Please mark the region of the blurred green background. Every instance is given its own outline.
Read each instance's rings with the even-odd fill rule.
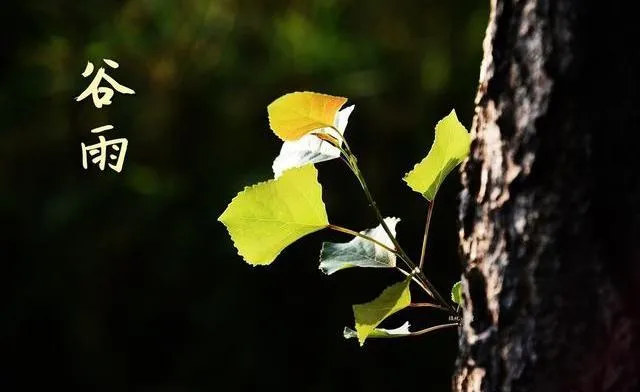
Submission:
[[[454,107],[462,123],[470,127],[488,10],[488,1],[379,1],[135,0],[96,2],[26,0],[4,4],[0,18],[3,40],[0,103],[0,213],[3,229],[0,350],[9,362],[0,372],[0,390],[28,390],[44,381],[47,385],[95,391],[223,391],[274,388],[310,391],[448,390],[458,344],[455,328],[412,339],[370,340],[362,347],[341,337],[343,326],[353,326],[351,304],[368,301],[401,276],[393,271],[346,270],[327,278],[317,268],[321,240],[348,241],[347,237],[327,232],[314,233],[286,249],[270,267],[250,267],[237,255],[224,226],[215,220],[242,187],[271,178],[271,164],[281,144],[268,128],[266,105],[287,92],[309,90],[348,97],[356,106],[346,134],[383,214],[401,217],[397,235],[407,251],[417,259],[427,204],[400,180],[426,154],[432,142],[434,124]],[[460,273],[456,228],[458,176],[453,173],[438,194],[425,272],[445,295]],[[360,231],[377,224],[357,184],[339,160],[317,165],[331,222]],[[90,129],[108,124],[116,127],[104,136],[129,138],[129,146],[122,173],[82,168],[80,143],[97,142]],[[80,76],[88,60],[101,67],[103,57],[118,61],[120,68],[106,72],[122,84],[135,90],[135,95],[116,94],[111,105],[97,110],[89,100],[74,101],[91,81]],[[420,310],[401,312],[384,325],[394,327],[408,317],[416,329],[447,320],[440,314]],[[426,299],[415,289],[417,300]]]

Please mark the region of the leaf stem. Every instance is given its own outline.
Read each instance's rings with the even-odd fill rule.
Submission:
[[[345,149],[340,148],[347,157],[350,168],[358,180],[372,209],[373,209],[381,225],[393,243],[400,257],[411,270],[417,272],[417,275],[423,283],[428,293],[445,307],[452,313],[455,313],[455,309],[440,295],[436,289],[423,274],[421,270],[417,268],[392,234],[375,202],[371,193],[357,164],[357,160],[351,151],[345,138],[343,138]]]
[[[449,327],[454,327],[460,325],[457,323],[447,323],[449,324],[444,324],[438,325],[410,333],[408,336],[417,336],[421,335],[441,329],[443,329]]]
[[[424,263],[426,252],[426,248],[429,230],[435,198],[429,202],[429,204],[426,221],[425,226],[423,239],[420,259],[418,268],[422,271]]]
[[[337,225],[329,224],[328,228],[333,230],[361,238],[371,242],[383,248],[392,253],[397,255],[399,253],[393,249],[373,238],[364,234],[355,231],[347,228],[343,227]]]
[[[401,268],[396,266],[396,269],[404,275],[408,277],[409,276],[411,276],[412,280],[429,295],[431,295],[431,293],[428,288],[424,285],[417,275],[408,272]],[[447,311],[449,309],[443,308]]]
[[[449,323],[447,324],[442,324],[434,326],[406,334],[394,336],[395,335],[387,336],[369,336],[368,339],[383,338],[401,338],[406,337],[419,336],[427,333],[446,328],[450,327],[454,327],[460,325],[457,323]]]
[[[428,303],[412,303],[408,306],[413,307],[429,307],[448,311],[450,310],[446,308],[436,304]]]

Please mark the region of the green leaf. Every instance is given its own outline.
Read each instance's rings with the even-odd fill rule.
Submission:
[[[451,113],[438,122],[435,129],[435,140],[427,156],[419,163],[404,177],[404,181],[415,191],[422,194],[428,200],[433,201],[441,184],[449,173],[466,158],[469,153],[471,140],[469,134],[463,125],[459,122],[454,109]]]
[[[451,298],[453,302],[459,305],[461,305],[462,299],[462,290],[461,281],[457,281],[453,286],[451,290]]]
[[[399,337],[408,336],[412,333],[409,331],[410,325],[408,321],[398,328],[392,329],[376,328],[369,334],[368,338],[392,338]],[[357,336],[357,332],[349,327],[345,327],[343,331],[343,335],[345,339],[356,338]]]
[[[329,224],[324,204],[322,200],[322,189],[317,179],[317,170],[311,164],[285,171],[278,179],[263,182],[246,188],[236,196],[218,219],[225,225],[239,253],[250,265],[269,265],[284,248],[301,237],[324,228]]]
[[[323,242],[320,258],[320,268],[325,274],[330,275],[337,271],[348,268],[354,267],[377,268],[392,268],[396,266],[396,254],[380,246],[360,237],[355,237],[347,243],[335,243]],[[380,224],[375,228],[362,231],[360,233],[372,238],[387,246],[392,249],[395,249],[393,243]],[[385,222],[395,237],[395,226],[401,220],[398,218],[385,218]]]
[[[410,305],[411,301],[410,288],[411,276],[404,280],[386,288],[377,298],[370,302],[362,304],[353,305],[353,310],[355,318],[355,327],[360,345],[362,346],[367,338],[383,320],[400,310],[405,308]]]

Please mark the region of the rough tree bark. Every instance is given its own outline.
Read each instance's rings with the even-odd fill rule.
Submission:
[[[484,45],[484,53],[472,132],[474,139],[470,157],[462,167],[463,186],[460,209],[460,235],[463,258],[464,311],[460,335],[460,354],[452,384],[455,391],[640,391],[640,167],[637,163],[640,113],[640,22],[627,1],[547,0],[494,0]]]

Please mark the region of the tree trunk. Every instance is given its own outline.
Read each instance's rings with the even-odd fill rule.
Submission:
[[[463,281],[464,293],[463,321],[460,330],[460,353],[453,382],[455,391],[640,391],[640,172],[636,163],[640,117],[640,22],[627,1],[548,0],[494,0],[486,36],[474,122],[471,155],[462,168],[463,189],[460,208],[460,236],[464,265]]]

